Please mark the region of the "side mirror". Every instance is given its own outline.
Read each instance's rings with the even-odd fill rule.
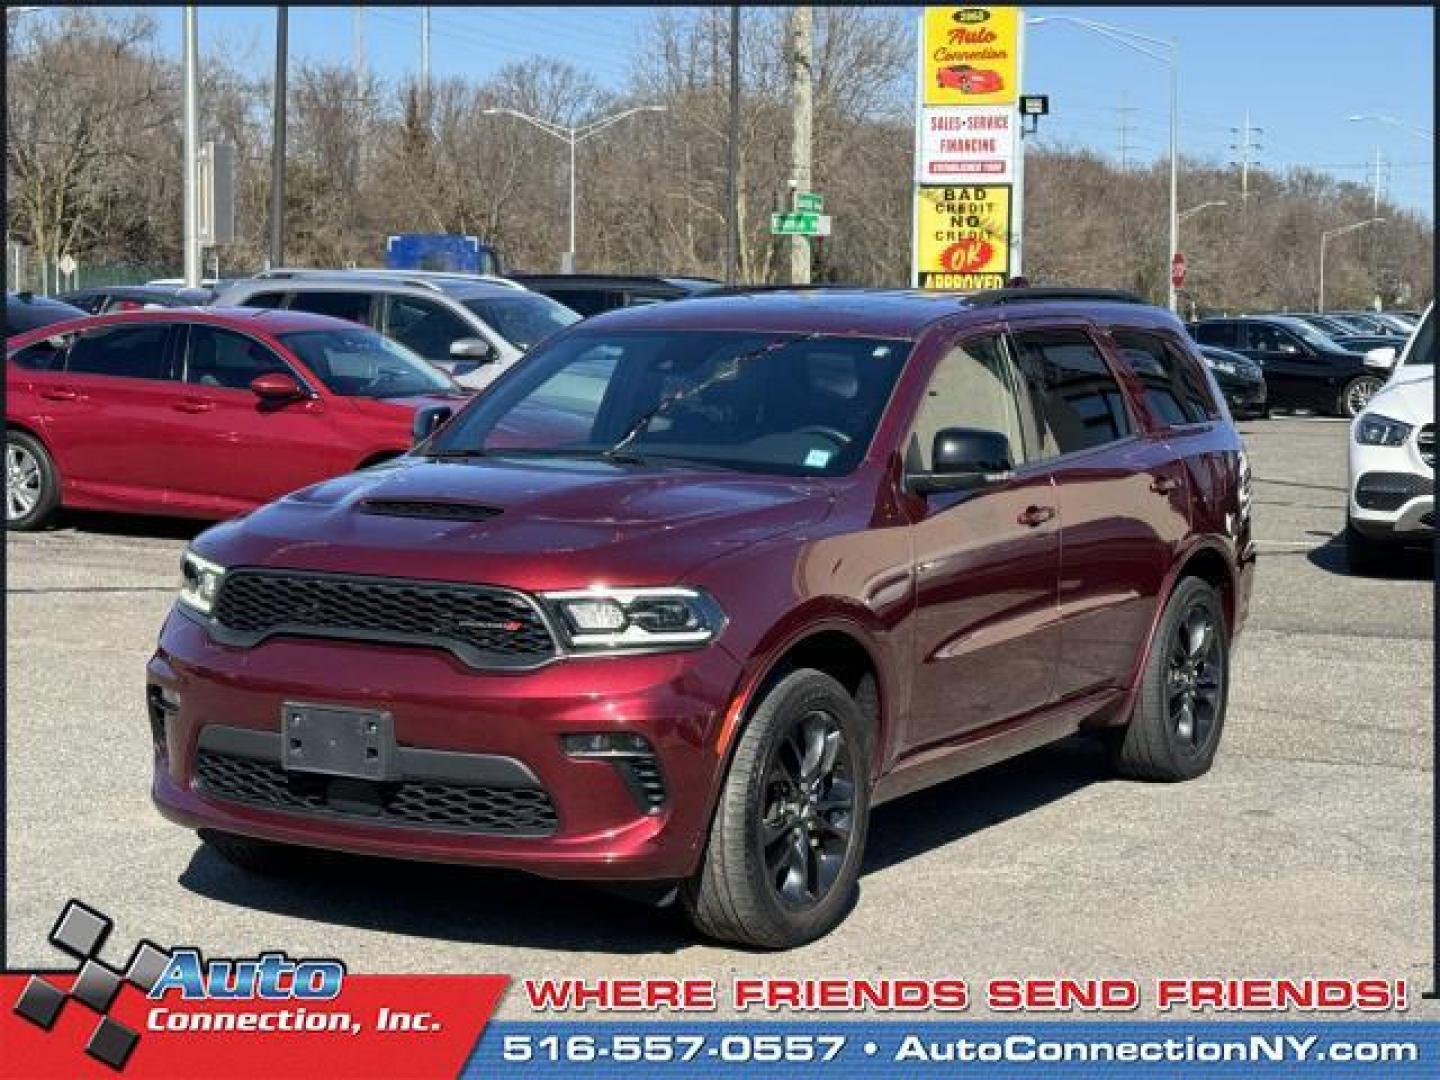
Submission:
[[[1390,346],[1383,346],[1371,349],[1365,353],[1364,365],[1374,371],[1387,374],[1393,371],[1398,355],[1397,348]]]
[[[1012,475],[1013,465],[1008,437],[996,431],[958,427],[942,429],[934,435],[930,472],[907,475],[907,483],[911,490],[922,495],[938,492],[968,490],[1004,481]]]
[[[415,445],[422,443],[432,435],[450,419],[453,410],[445,406],[429,406],[417,410],[412,421],[412,440]]]
[[[284,372],[270,372],[256,377],[249,384],[250,389],[263,402],[269,404],[281,404],[289,401],[300,400],[307,396],[306,391],[292,375]]]
[[[1282,342],[1278,344],[1277,351],[1282,354],[1287,355],[1300,355],[1303,350],[1298,346],[1291,342]]]
[[[498,352],[490,343],[481,338],[475,337],[459,338],[452,342],[449,348],[449,354],[452,359],[466,360],[476,364],[482,364],[494,362],[498,359]]]

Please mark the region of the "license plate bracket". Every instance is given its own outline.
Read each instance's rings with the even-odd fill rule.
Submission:
[[[369,710],[286,701],[281,710],[282,765],[286,770],[374,781],[399,780],[398,759],[392,714],[382,710]]]

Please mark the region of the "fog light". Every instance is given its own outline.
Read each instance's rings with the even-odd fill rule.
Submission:
[[[571,757],[608,760],[618,773],[627,790],[641,812],[651,815],[661,812],[666,802],[667,794],[658,759],[647,739],[640,735],[631,733],[587,733],[561,736],[562,749]]]
[[[643,736],[629,733],[593,733],[562,735],[562,746],[568,755],[578,757],[619,757],[652,755],[653,751],[648,742]]]

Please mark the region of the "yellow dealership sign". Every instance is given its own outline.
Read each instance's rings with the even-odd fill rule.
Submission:
[[[1018,7],[927,7],[923,17],[923,51],[920,70],[922,106],[1015,104],[1019,93],[1019,33],[1022,15]]]
[[[916,189],[916,273],[921,288],[964,291],[1004,287],[1010,276],[1010,244],[1012,193],[1011,185],[922,185]]]

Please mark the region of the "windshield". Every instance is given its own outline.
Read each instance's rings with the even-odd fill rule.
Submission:
[[[384,398],[453,392],[459,389],[450,377],[401,345],[371,330],[357,328],[347,329],[299,331],[281,334],[279,338],[331,392],[342,396]]]
[[[1436,337],[1435,328],[1434,311],[1433,306],[1427,312],[1415,333],[1404,358],[1404,366],[1434,366]]]
[[[508,342],[522,351],[529,349],[553,333],[579,320],[580,316],[569,308],[550,298],[536,293],[520,293],[513,296],[477,298],[462,300],[462,304]]]
[[[727,331],[596,331],[567,336],[536,352],[442,430],[428,450],[432,455],[511,454],[688,461],[724,468],[782,475],[841,475],[850,471],[863,455],[911,346],[907,342],[843,337]]]

